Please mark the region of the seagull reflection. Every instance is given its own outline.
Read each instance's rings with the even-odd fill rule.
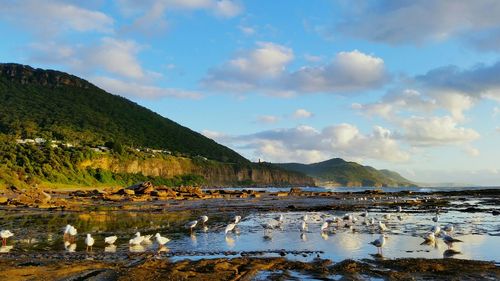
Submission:
[[[112,244],[110,245],[109,245],[104,248],[104,252],[111,253],[115,253],[117,248],[117,246],[113,244]]]
[[[324,232],[321,232],[321,236],[324,241],[325,239],[325,241],[329,239],[329,237],[328,233]]]
[[[1,246],[0,249],[0,253],[8,253],[13,249],[13,245],[9,245],[7,246]]]
[[[302,239],[300,240],[307,241],[308,240],[307,237],[306,233],[301,233],[300,238]]]
[[[196,237],[195,233],[191,233],[190,238],[193,246],[197,246],[197,235]]]
[[[206,226],[205,225],[202,229],[203,232],[206,233],[208,232],[208,227]]]
[[[72,243],[68,241],[65,241],[64,244],[65,250],[68,252],[75,252],[76,250],[77,245],[76,243]]]
[[[146,251],[145,247],[139,244],[140,245],[130,245],[129,247],[129,251],[133,253],[141,253]]]
[[[462,253],[453,249],[448,249],[443,252],[443,258],[452,258],[453,256],[461,254]]]
[[[229,248],[233,248],[235,244],[235,239],[233,237],[229,236],[225,236],[225,241],[227,245]]]

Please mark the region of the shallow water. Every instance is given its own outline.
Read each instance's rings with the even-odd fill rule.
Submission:
[[[397,192],[406,191],[427,193],[436,192],[457,191],[472,190],[495,189],[499,189],[500,187],[433,187],[368,187],[323,187],[320,186],[316,187],[300,187],[301,191],[316,192],[362,192],[366,190],[380,190],[386,192]],[[286,192],[290,191],[291,187],[233,187],[224,189],[228,190],[251,190],[271,192],[278,192],[282,191]]]
[[[178,259],[188,258],[195,259],[228,256],[252,255],[275,256],[285,255],[289,258],[308,261],[318,256],[338,261],[348,258],[357,259],[376,257],[377,249],[369,243],[380,236],[376,227],[363,225],[363,217],[351,227],[345,227],[344,223],[331,227],[327,233],[320,234],[320,226],[323,221],[334,216],[342,217],[345,213],[335,212],[308,212],[308,229],[304,233],[298,229],[304,212],[264,213],[255,212],[247,215],[238,226],[236,232],[224,235],[223,230],[227,222],[231,220],[233,213],[219,213],[211,215],[206,227],[197,227],[191,236],[183,227],[185,222],[197,217],[189,212],[132,212],[120,211],[78,212],[39,212],[29,213],[1,211],[1,228],[9,228],[17,235],[9,241],[8,246],[0,248],[0,252],[23,253],[66,253],[72,251],[80,252],[85,251],[84,238],[87,232],[92,233],[96,241],[93,250],[95,254],[105,253],[113,258],[122,258],[129,252],[157,251],[158,247],[154,243],[137,247],[129,247],[128,241],[137,230],[146,235],[158,232],[171,239],[167,248],[162,249],[162,255]],[[453,243],[453,250],[457,252],[455,258],[500,261],[500,217],[485,213],[467,213],[452,211],[440,214],[439,225],[453,224],[455,228],[453,235],[464,243]],[[435,214],[402,212],[401,214],[393,213],[390,219],[382,218],[388,211],[383,209],[384,213],[370,212],[369,216],[383,221],[389,227],[387,243],[383,248],[383,256],[387,258],[410,257],[437,258],[448,257],[450,253],[441,238],[435,245],[420,245],[424,241],[421,237],[435,224],[431,219]],[[68,223],[73,224],[80,232],[75,244],[63,244],[62,229]],[[281,213],[286,218],[281,225],[270,231],[265,231],[261,225],[269,222],[277,225],[276,219]],[[103,242],[104,236],[119,235],[116,247],[105,247]]]

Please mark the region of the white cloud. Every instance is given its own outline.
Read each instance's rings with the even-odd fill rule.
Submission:
[[[249,36],[250,35],[256,34],[254,33],[256,32],[255,28],[247,26],[243,26],[242,25],[238,26],[238,29],[244,34]]]
[[[111,73],[119,75],[127,78],[138,79],[144,78],[145,74],[136,56],[140,49],[140,47],[136,42],[129,40],[122,40],[106,37],[101,40],[100,45],[89,49],[86,55],[85,63],[100,67]]]
[[[468,156],[472,157],[476,157],[480,155],[480,153],[479,149],[476,148],[471,146],[465,146],[463,149],[463,150]]]
[[[468,143],[479,138],[480,134],[474,130],[469,128],[460,127],[452,117],[448,116],[442,117],[411,117],[400,121],[400,126],[404,132],[396,134],[398,137],[408,142],[414,146],[438,146],[452,144]]]
[[[293,72],[287,71],[286,66],[294,59],[293,51],[289,48],[277,44],[266,42],[259,42],[254,50],[242,52],[222,65],[209,71],[203,83],[207,88],[218,91],[244,93],[254,91],[280,96],[284,93],[288,96],[296,94],[325,92],[330,93],[345,93],[377,88],[383,85],[389,79],[382,59],[374,56],[365,54],[357,50],[338,53],[330,63],[322,66],[305,66]]]
[[[271,124],[276,123],[281,119],[277,116],[271,115],[262,115],[257,117],[257,122],[267,124]]]
[[[404,44],[409,43],[420,44],[431,41],[440,41],[455,37],[466,37],[470,34],[486,31],[500,27],[500,2],[493,0],[478,0],[474,1],[464,0],[449,0],[435,1],[417,0],[415,1],[375,1],[370,3],[373,5],[365,5],[364,9],[356,15],[349,18],[337,27],[337,31],[356,37],[391,44]],[[496,39],[492,35],[489,39]]]
[[[117,79],[102,76],[100,77],[96,77],[90,78],[91,82],[111,93],[127,97],[132,97],[146,99],[159,99],[167,97],[192,99],[199,99],[203,96],[200,93],[194,92],[171,88],[165,88],[142,84],[136,82],[124,81]]]
[[[301,162],[308,163],[321,161],[334,157],[342,157],[353,160],[374,159],[395,162],[401,162],[408,161],[410,156],[408,152],[402,150],[390,131],[376,125],[370,134],[362,134],[357,127],[345,123],[324,128],[320,131],[312,127],[303,125],[291,128],[264,131],[249,135],[235,136],[228,136],[223,134],[207,131],[203,133],[224,144],[241,149],[251,150],[254,158],[259,158],[274,162]]]
[[[142,1],[128,0],[118,0],[119,8],[125,16],[134,18],[132,24],[126,29],[138,31],[142,34],[153,35],[162,34],[169,25],[167,18],[167,12],[175,10],[190,11],[204,10],[209,12],[218,17],[225,18],[231,18],[237,16],[242,13],[244,9],[242,4],[238,1],[226,0],[146,0]]]
[[[318,56],[309,54],[305,54],[304,57],[305,60],[310,63],[317,63],[322,61],[324,59],[320,56]]]
[[[72,4],[54,0],[42,1],[33,0],[17,1],[2,1],[0,8],[0,14],[3,19],[13,22],[17,25],[22,25],[26,27],[28,31],[39,32],[36,34],[44,37],[56,35],[62,32],[68,31],[87,32],[100,32],[109,33],[113,31],[114,19],[104,13],[83,8]]]
[[[309,118],[313,116],[313,113],[308,111],[304,109],[298,109],[293,113],[293,117],[297,119],[304,118]]]

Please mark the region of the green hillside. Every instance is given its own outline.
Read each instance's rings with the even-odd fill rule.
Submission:
[[[53,139],[68,142],[76,142],[83,145],[102,145],[109,141],[139,148],[162,149],[188,156],[201,156],[222,162],[239,163],[249,163],[246,159],[235,152],[198,133],[193,131],[157,114],[122,97],[110,94],[82,79],[59,71],[36,69],[24,65],[14,64],[0,64],[0,133],[17,136],[19,138],[38,138]]]
[[[351,186],[403,186],[416,185],[395,172],[387,170],[378,170],[369,166],[364,166],[354,162],[348,162],[339,158],[335,158],[326,161],[310,164],[288,163],[274,164],[284,169],[303,173],[316,179],[318,184],[328,185]]]

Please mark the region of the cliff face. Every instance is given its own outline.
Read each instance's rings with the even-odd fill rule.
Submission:
[[[121,160],[113,157],[104,156],[100,158],[80,163],[80,168],[90,168],[108,170],[115,173],[140,173],[147,176],[158,176],[168,178],[182,175],[191,174],[203,176],[206,180],[208,185],[215,186],[246,185],[271,185],[278,186],[282,185],[303,186],[313,186],[315,181],[311,178],[300,173],[283,170],[276,168],[263,167],[257,164],[245,166],[211,161],[195,160],[187,158],[171,156],[161,159],[155,159],[153,158],[145,159]]]

